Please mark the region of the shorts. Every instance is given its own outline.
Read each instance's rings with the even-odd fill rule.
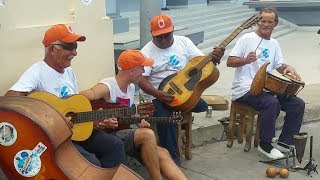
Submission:
[[[111,133],[121,139],[124,145],[125,151],[127,155],[135,158],[140,162],[142,163],[141,155],[140,153],[140,149],[137,149],[135,146],[134,141],[134,137],[135,129],[124,129]]]

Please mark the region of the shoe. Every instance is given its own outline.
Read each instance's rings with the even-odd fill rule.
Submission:
[[[293,145],[289,145],[281,142],[280,141],[273,146],[281,152],[285,153],[289,153],[290,152],[290,148],[294,148],[294,146]]]
[[[277,149],[272,146],[271,143],[261,142],[259,142],[258,150],[262,153],[268,157],[272,159],[277,159],[285,157],[284,154],[283,154]]]
[[[162,10],[171,10],[167,7],[163,8],[160,9]]]

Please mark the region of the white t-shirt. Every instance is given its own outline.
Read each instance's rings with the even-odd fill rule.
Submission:
[[[132,83],[127,87],[127,91],[125,92],[121,91],[121,90],[118,85],[116,80],[115,77],[109,77],[100,81],[100,83],[104,84],[107,86],[108,86],[110,93],[110,98],[109,102],[112,103],[123,103],[129,106],[132,106],[134,103],[134,99],[135,87],[133,83]]]
[[[159,85],[162,81],[166,77],[179,71],[184,68],[189,61],[193,58],[197,56],[202,56],[204,55],[193,43],[189,38],[182,36],[173,35],[174,41],[170,48],[162,49],[159,48],[151,41],[148,43],[141,49],[141,53],[145,55],[146,57],[154,59],[154,64],[149,67],[144,67],[145,71],[144,76],[149,76],[149,81],[154,88],[158,89]],[[148,102],[155,98],[154,97],[140,90],[140,93],[143,99]]]
[[[232,100],[236,100],[246,94],[250,89],[252,81],[255,75],[262,65],[267,62],[271,62],[270,63],[267,68],[267,72],[269,72],[280,67],[284,62],[282,55],[280,46],[276,40],[272,38],[269,40],[263,39],[254,32],[250,32],[252,33],[247,33],[242,36],[237,42],[235,46],[231,52],[230,52],[229,56],[232,56],[244,58],[251,52],[256,50],[257,61],[236,68],[234,78],[232,85]]]
[[[66,68],[63,74],[58,72],[49,66],[43,61],[38,61],[26,70],[20,78],[10,89],[10,90],[22,92],[41,91],[45,91],[53,94],[61,98],[78,93],[77,80],[73,70],[71,67]]]

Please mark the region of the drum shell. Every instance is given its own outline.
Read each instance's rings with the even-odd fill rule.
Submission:
[[[270,91],[276,94],[277,94],[281,95],[285,93],[288,86],[292,84],[291,82],[287,82],[268,73],[267,72],[267,77],[265,83],[265,89]]]
[[[290,96],[294,96],[297,95],[299,90],[302,85],[303,88],[304,84],[305,83],[292,82],[291,85],[290,83],[286,89],[285,94]]]

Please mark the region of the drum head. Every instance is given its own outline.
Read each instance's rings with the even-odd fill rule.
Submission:
[[[267,72],[268,75],[276,79],[288,82],[291,82],[291,80],[286,77],[285,78],[282,74],[275,70],[274,70],[270,72]]]
[[[296,79],[291,76],[291,74],[287,73],[289,74],[284,74],[283,76],[287,78],[296,83],[301,84],[306,84],[304,82]]]

